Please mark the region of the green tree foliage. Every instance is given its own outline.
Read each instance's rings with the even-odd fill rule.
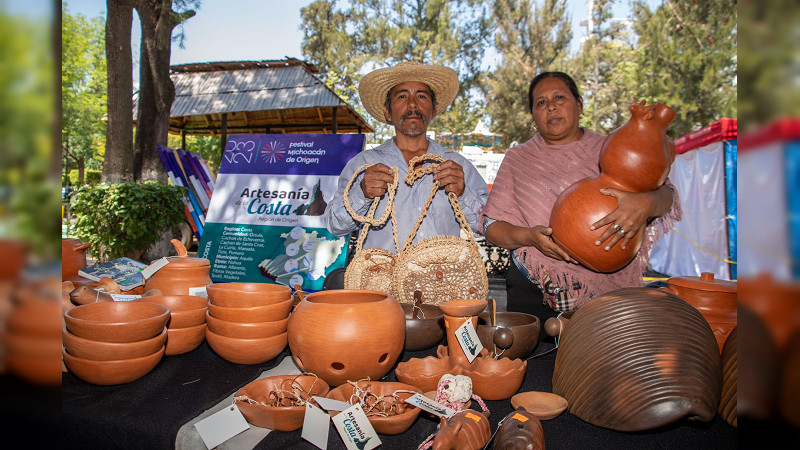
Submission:
[[[354,87],[365,74],[374,69],[393,65],[403,61],[412,61],[449,66],[458,72],[461,85],[457,105],[431,123],[430,130],[464,132],[471,130],[482,112],[480,98],[472,89],[480,89],[484,75],[481,67],[488,34],[488,11],[483,1],[469,0],[454,1],[438,0],[352,0],[344,2],[318,0],[302,9],[303,51],[306,59],[319,67],[326,77],[335,76],[342,89],[353,93],[353,102],[376,129],[375,141],[393,135],[392,129],[371,119],[360,106]],[[342,8],[336,8],[340,3],[344,4]]]
[[[196,152],[208,163],[209,169],[212,173],[216,174],[219,170],[222,152],[220,150],[221,141],[220,137],[196,135],[187,135],[185,150]],[[173,149],[178,148],[182,148],[181,136],[171,135],[168,138],[168,147]]]
[[[637,55],[637,98],[665,104],[675,110],[677,114],[669,129],[669,134],[675,138],[707,126],[722,117],[736,117],[737,110],[736,81],[737,62],[736,58],[737,14],[735,1],[725,0],[696,1],[690,0],[667,0],[653,11],[643,2],[637,1],[633,3],[634,23],[633,28],[638,36]]]
[[[72,203],[72,211],[76,217],[75,233],[82,241],[92,243],[90,249],[101,262],[123,256],[138,259],[145,250],[161,238],[159,230],[175,227],[185,219],[182,198],[187,189],[152,181],[113,184],[85,185],[75,193]]]
[[[501,60],[494,73],[489,75],[489,95],[487,109],[492,119],[491,131],[503,135],[504,146],[514,141],[524,142],[534,135],[533,123],[527,103],[527,95],[530,82],[537,72],[552,70],[565,70],[568,46],[572,38],[570,16],[566,13],[566,0],[543,0],[540,4],[533,0],[494,0],[493,5],[493,22],[497,26],[494,45],[501,56]]]
[[[101,18],[88,19],[79,14],[73,15],[68,11],[66,3],[62,3],[62,58],[61,70],[62,102],[62,129],[61,136],[63,167],[65,173],[76,167],[78,171],[78,183],[83,183],[85,168],[99,168],[105,140],[105,126],[104,117],[106,112],[107,90],[104,26]]]
[[[579,53],[569,63],[569,73],[582,88],[582,95],[584,103],[584,116],[581,124],[604,135],[630,120],[630,105],[635,99],[632,94],[635,89],[635,71],[636,67],[634,47],[623,23],[617,20],[612,21],[611,8],[615,0],[594,0],[586,22],[587,35]]]

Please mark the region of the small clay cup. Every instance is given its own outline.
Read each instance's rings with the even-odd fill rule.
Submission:
[[[490,314],[486,312],[479,315],[477,333],[483,346],[496,354],[502,352],[501,357],[506,357],[511,359],[520,358],[525,358],[531,353],[538,343],[541,326],[539,318],[534,315],[518,312],[496,312],[496,326],[491,326]],[[500,328],[506,328],[510,330],[513,336],[512,346],[504,350],[499,346],[495,349],[495,332]]]
[[[416,420],[421,410],[415,406],[405,403],[404,400],[414,395],[413,393],[401,392],[396,395],[400,398],[397,403],[403,405],[404,413],[388,416],[368,416],[368,420],[377,433],[387,435],[401,434],[408,430]],[[423,391],[411,385],[398,382],[358,381],[358,387],[366,390],[380,398],[386,395],[391,395],[397,390],[412,391],[423,395]],[[327,398],[348,403],[354,391],[354,386],[348,382],[333,389],[328,393]],[[331,412],[331,416],[337,416],[338,412]]]
[[[195,349],[205,340],[206,324],[202,324],[190,327],[180,328],[168,328],[166,344],[165,355],[176,355],[186,353]]]
[[[112,385],[128,383],[140,378],[154,369],[164,355],[164,346],[153,354],[136,358],[105,361],[98,361],[81,358],[71,355],[64,349],[63,354],[63,359],[69,371],[86,382],[99,385]]]
[[[288,332],[265,338],[253,339],[233,338],[217,334],[207,329],[206,332],[206,338],[210,347],[221,357],[227,361],[237,364],[251,365],[263,363],[271,360],[280,354],[286,346],[288,342]]]
[[[237,308],[219,306],[209,301],[208,306],[208,311],[211,316],[218,319],[234,322],[266,322],[280,320],[289,316],[292,305],[292,299],[291,298],[281,302],[268,305]]]
[[[80,337],[87,339],[109,342],[131,342],[149,339],[159,334],[165,326],[170,316],[170,311],[168,307],[159,304],[144,302],[115,302],[103,302],[77,306],[65,312],[64,317],[68,331]]]
[[[120,343],[99,341],[82,338],[70,333],[65,326],[62,330],[63,347],[72,355],[81,358],[102,361],[106,361],[136,358],[151,355],[163,347],[167,339],[167,327],[163,328],[161,333],[154,337],[146,340]]]
[[[264,322],[234,322],[218,319],[207,313],[206,319],[208,324],[208,328],[214,333],[229,337],[238,338],[264,338],[287,332],[288,317],[276,321]]]
[[[170,329],[191,327],[195,327],[205,323],[205,314],[207,310],[208,301],[204,297],[184,295],[157,295],[153,296],[142,297],[132,301],[136,302],[146,302],[164,305],[170,309],[170,318],[167,325]]]
[[[272,404],[275,399],[270,397],[270,393],[281,391],[293,392],[305,400],[313,396],[325,397],[330,389],[327,383],[317,377],[309,375],[277,375],[256,380],[246,385],[234,394],[234,398],[245,396],[254,401],[260,403]],[[252,404],[245,400],[236,400],[237,406],[247,421],[253,425],[279,431],[292,431],[302,428],[306,406],[266,406],[259,404]]]
[[[413,320],[413,304],[409,303],[400,303],[404,312],[406,323],[406,332],[404,349],[407,351],[418,351],[427,349],[436,345],[442,341],[444,337],[444,314],[438,306],[426,304],[419,305],[420,310],[417,311],[417,318]]]
[[[244,308],[248,307],[270,305],[275,303],[279,303],[291,298],[292,292],[290,287],[275,284],[259,283],[218,283],[207,286],[208,297],[211,303],[218,306],[237,308]]]

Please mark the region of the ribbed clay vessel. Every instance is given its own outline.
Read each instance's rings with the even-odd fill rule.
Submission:
[[[737,426],[737,392],[738,374],[737,329],[735,326],[732,331],[729,333],[722,350],[723,383],[720,403],[718,409],[718,413],[726,422],[735,427]]]
[[[366,290],[352,290],[342,289],[315,292],[302,299],[291,314],[288,325],[288,337],[290,349],[296,364],[305,372],[314,373],[331,386],[338,386],[350,380],[355,381],[367,378],[374,381],[380,379],[392,369],[403,349],[405,338],[405,317],[400,304],[393,298],[382,292]]]
[[[627,288],[613,291],[595,298],[576,311],[562,333],[553,375],[553,392],[567,399],[572,414],[589,423],[614,430],[630,432],[657,428],[687,417],[691,420],[708,421],[715,417],[720,399],[722,372],[719,350],[715,337],[703,316],[683,299],[664,291],[650,288]]]

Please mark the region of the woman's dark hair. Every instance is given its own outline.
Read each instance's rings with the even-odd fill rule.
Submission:
[[[566,73],[558,71],[549,71],[547,72],[543,72],[535,76],[530,85],[528,95],[529,112],[533,112],[533,96],[536,85],[543,80],[547,78],[553,77],[561,79],[565,83],[572,94],[578,102],[582,104],[582,99],[575,81]]]

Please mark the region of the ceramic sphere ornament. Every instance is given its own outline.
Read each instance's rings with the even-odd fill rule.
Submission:
[[[664,104],[647,105],[643,102],[631,104],[632,117],[629,122],[609,134],[601,150],[599,158],[600,174],[595,177],[585,178],[571,185],[560,194],[552,208],[549,226],[553,229],[552,239],[575,259],[593,271],[606,273],[616,271],[627,265],[639,251],[645,233],[638,232],[623,250],[619,244],[606,251],[604,243],[598,246],[594,244],[604,232],[606,227],[590,230],[590,226],[616,209],[618,205],[615,197],[602,194],[599,189],[612,188],[629,192],[647,192],[658,188],[665,182],[675,155],[674,143],[666,135],[666,129],[675,116],[675,112]]]

